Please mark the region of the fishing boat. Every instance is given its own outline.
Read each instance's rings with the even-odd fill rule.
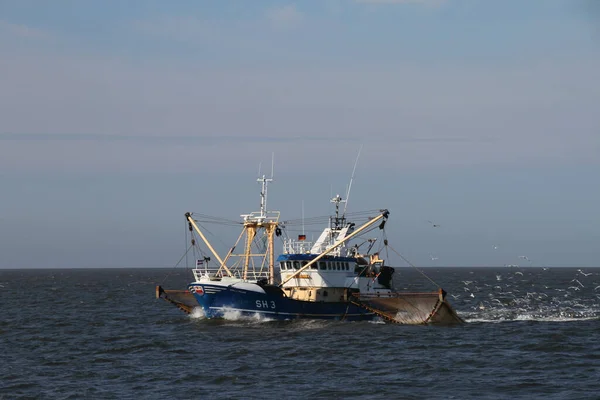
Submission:
[[[281,221],[279,211],[267,211],[267,188],[272,179],[263,176],[257,180],[261,185],[260,211],[242,215],[242,230],[237,240],[224,257],[220,256],[205,235],[201,226],[205,221],[191,213],[185,214],[191,236],[192,246],[197,246],[203,257],[196,260],[196,268],[192,269],[194,279],[185,290],[167,290],[157,285],[156,296],[173,304],[189,314],[198,307],[206,318],[222,318],[229,313],[280,320],[305,319],[324,319],[346,321],[367,321],[377,319],[385,322],[405,324],[454,324],[463,322],[446,299],[446,292],[440,288],[432,292],[399,292],[394,289],[393,278],[395,271],[381,256],[389,245],[387,238],[380,241],[367,235],[377,231],[384,232],[390,213],[386,208],[372,213],[346,213],[345,200],[338,194],[330,200],[335,207],[334,215],[328,217],[327,225],[314,242],[307,241],[306,234],[291,235],[287,232],[292,222]],[[283,249],[276,259],[275,239],[281,240]],[[351,215],[364,222],[359,225],[350,219]],[[236,253],[236,248],[243,242],[243,251]],[[375,243],[381,243],[382,248],[377,248]]]

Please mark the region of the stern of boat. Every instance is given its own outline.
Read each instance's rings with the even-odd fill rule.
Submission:
[[[403,324],[429,324],[450,325],[464,323],[464,321],[455,311],[446,299],[446,292],[441,289],[437,292],[415,293],[410,293],[392,292],[386,295],[356,294],[352,296],[351,302],[371,311],[383,318],[387,322]]]

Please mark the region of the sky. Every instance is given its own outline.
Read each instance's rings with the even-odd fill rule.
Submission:
[[[186,248],[184,214],[188,211],[234,219],[259,207],[259,186],[256,181],[259,171],[270,173],[271,157],[275,154],[275,179],[269,188],[269,209],[281,210],[283,219],[330,214],[330,195],[345,192],[361,147],[347,210],[389,209],[388,238],[393,246],[416,266],[600,266],[600,2],[583,0],[370,0],[270,1],[54,0],[0,0],[0,268],[173,267]],[[238,233],[214,233],[215,246],[224,254]]]

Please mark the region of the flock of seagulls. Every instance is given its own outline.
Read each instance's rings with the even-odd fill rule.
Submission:
[[[600,283],[596,278],[600,274],[579,269],[575,273],[571,280],[560,280],[560,275],[555,276],[559,280],[554,280],[552,284],[540,285],[538,277],[540,270],[516,271],[495,274],[496,285],[489,283],[478,283],[476,279],[462,281],[464,293],[450,294],[453,299],[473,304],[473,310],[492,310],[490,316],[503,314],[501,313],[531,315],[533,309],[537,315],[548,314],[550,318],[565,318],[564,312],[568,312],[567,318],[572,318],[573,315],[594,317],[599,312],[596,306],[589,304],[597,302],[596,298],[600,299]],[[590,291],[593,286],[593,291],[590,299]],[[547,267],[541,271],[548,271]],[[558,309],[557,304],[562,304]],[[475,299],[476,303],[472,303]]]
[[[599,275],[592,272],[586,272],[578,268],[576,277],[570,281],[571,285],[565,285],[567,289],[554,288],[555,291],[565,293],[561,296],[568,298],[576,292],[580,292],[584,295],[586,286],[580,281],[593,275]],[[504,295],[509,295],[513,296],[511,303],[516,304],[525,301],[539,300],[550,297],[547,293],[539,292],[527,292],[522,299],[518,294],[519,290],[512,288],[512,291],[506,291],[500,286],[494,286],[494,290],[501,290]],[[467,299],[464,301],[469,301],[477,296],[474,294],[480,292],[480,288],[476,286],[473,288],[470,286],[474,281],[463,281]],[[506,303],[497,298],[493,298],[493,293],[488,293],[489,299],[480,302],[479,309],[485,309],[484,302],[489,305],[493,302],[505,307]],[[532,260],[526,255],[521,255],[517,258],[531,267],[533,264]],[[441,228],[440,224],[431,220],[425,220],[432,228]],[[524,276],[523,271],[515,271],[513,275],[508,277],[509,280],[516,276]],[[438,256],[431,254],[429,256],[432,263],[440,259]],[[600,291],[600,285],[595,282],[591,282],[596,285],[593,289],[596,292]],[[519,264],[505,264],[506,267],[518,268]],[[462,294],[450,294],[455,300],[460,298]],[[502,274],[496,274],[496,281],[502,281]],[[501,248],[497,245],[492,245],[495,252]],[[549,267],[543,267],[541,271],[548,271]],[[595,294],[596,298],[600,299],[600,294]],[[590,281],[586,283],[591,289]],[[549,289],[548,285],[543,287]],[[485,286],[491,286],[486,283]],[[508,288],[511,285],[506,284]],[[483,294],[479,293],[478,297]],[[552,297],[553,301],[556,297]]]

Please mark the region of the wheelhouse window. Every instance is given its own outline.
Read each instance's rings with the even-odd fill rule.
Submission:
[[[319,261],[320,270],[326,270],[327,268],[326,262],[321,261],[320,263]]]
[[[298,261],[294,261],[294,263],[293,261],[294,269],[300,269],[300,263]]]

